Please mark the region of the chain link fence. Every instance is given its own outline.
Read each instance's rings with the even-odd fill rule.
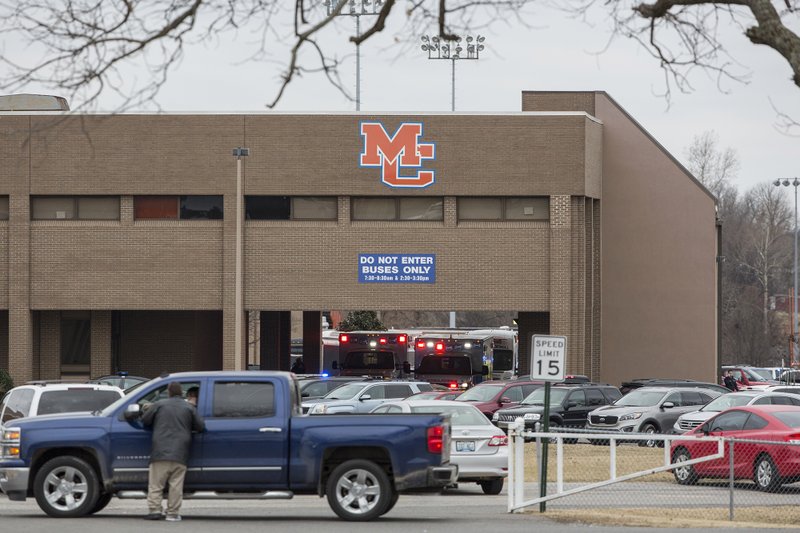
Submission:
[[[509,510],[525,508],[577,520],[602,523],[605,517],[647,517],[636,524],[663,525],[678,517],[682,520],[739,522],[800,526],[800,434],[780,441],[727,438],[689,438],[678,435],[604,434],[584,430],[572,432],[558,427],[559,433],[524,433],[524,437],[511,430],[512,443],[509,486]],[[547,490],[540,483],[546,454]],[[555,498],[538,502],[542,497]]]

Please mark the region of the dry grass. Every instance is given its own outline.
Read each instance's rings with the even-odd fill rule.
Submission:
[[[622,514],[619,509],[591,509],[547,510],[545,516],[558,522],[579,523],[616,527],[627,526],[633,527],[704,528],[716,527],[721,528],[776,528],[799,527],[800,521],[797,517],[796,508],[787,506],[776,506],[772,507],[747,507],[736,512],[748,521],[729,521],[728,509],[718,508],[702,508],[678,509],[660,508],[656,511],[651,508],[626,508]],[[532,509],[525,513],[539,512]]]
[[[599,482],[610,478],[610,452],[608,446],[595,446],[584,444],[564,444],[564,482]],[[660,448],[650,448],[640,447],[634,444],[617,445],[617,477],[639,471],[664,465],[664,450]],[[525,451],[525,479],[529,481],[538,480],[538,472],[535,443],[527,443]],[[548,480],[554,482],[556,478],[556,445],[551,444],[548,453]],[[666,472],[646,476],[638,479],[638,481],[673,481],[672,473]]]

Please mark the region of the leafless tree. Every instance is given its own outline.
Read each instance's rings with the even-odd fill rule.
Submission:
[[[719,137],[715,131],[710,130],[695,136],[691,144],[686,151],[686,155],[688,167],[695,177],[719,199],[723,198],[726,190],[732,186],[740,165],[735,150],[729,147],[724,149],[719,148]]]
[[[290,56],[280,77],[281,85],[268,107],[277,105],[290,82],[305,73],[320,72],[339,90],[347,94],[338,77],[338,59],[327,56],[317,39],[326,30],[335,31],[334,20],[352,0],[331,0],[333,9],[327,11],[321,1],[296,0],[288,5],[275,0],[0,0],[0,91],[13,92],[38,83],[57,89],[75,103],[74,108],[91,107],[103,92],[115,93],[122,99],[121,111],[151,102],[181,60],[187,47],[235,33],[256,34],[260,38],[253,46],[251,59],[264,61],[285,37],[287,21],[292,28]],[[445,39],[455,38],[457,34],[486,27],[494,20],[516,19],[522,6],[534,0],[410,0],[404,9],[406,34],[417,36],[432,27]],[[372,0],[380,5],[377,16],[370,17],[371,25],[358,36],[345,34],[340,37],[359,44],[384,31],[390,13],[401,10],[395,0]],[[139,83],[123,78],[124,67],[131,64],[145,65],[151,75]]]

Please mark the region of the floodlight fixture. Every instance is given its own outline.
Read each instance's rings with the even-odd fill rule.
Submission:
[[[455,111],[455,67],[456,61],[463,60],[476,60],[480,59],[480,53],[485,50],[485,37],[480,35],[473,36],[469,35],[464,37],[458,36],[454,39],[450,40],[446,40],[436,35],[432,36],[424,35],[421,38],[421,50],[428,53],[428,59],[441,60],[447,60],[451,62],[451,111]]]

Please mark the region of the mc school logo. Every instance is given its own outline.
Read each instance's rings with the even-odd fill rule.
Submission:
[[[423,123],[411,122],[402,123],[394,134],[389,137],[381,122],[361,122],[360,132],[364,140],[363,151],[360,155],[360,167],[381,167],[381,181],[389,187],[398,188],[422,188],[430,186],[435,180],[435,172],[431,170],[421,170],[423,160],[435,160],[435,143],[419,143],[420,138],[423,134]],[[415,169],[415,173],[408,175],[401,175],[401,171],[407,172]]]

